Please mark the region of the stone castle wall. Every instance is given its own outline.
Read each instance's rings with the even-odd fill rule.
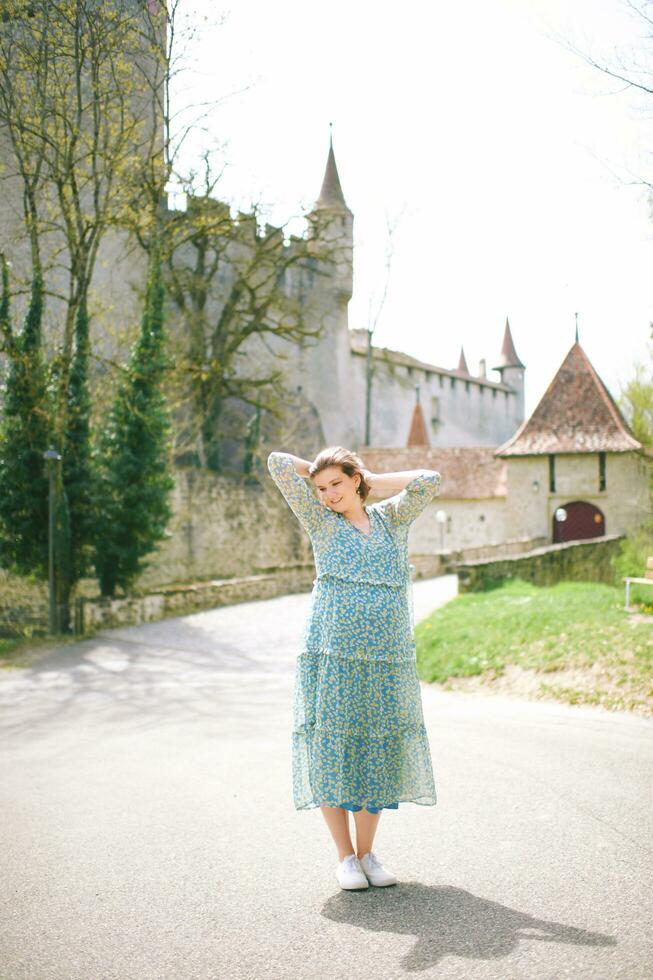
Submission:
[[[371,445],[406,447],[416,397],[415,386],[420,385],[420,400],[426,420],[430,445],[434,447],[467,446],[498,446],[512,436],[523,419],[523,389],[510,391],[477,378],[467,378],[430,369],[395,362],[390,358],[383,360],[377,356],[373,362]],[[356,350],[353,355],[353,389],[347,405],[354,405],[357,416],[364,424],[366,383],[366,356]],[[362,445],[362,438],[356,445]]]

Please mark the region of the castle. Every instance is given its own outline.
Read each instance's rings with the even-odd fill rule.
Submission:
[[[581,536],[624,533],[642,523],[649,513],[647,458],[579,346],[565,360],[560,378],[530,419],[524,420],[525,367],[517,353],[507,320],[500,352],[492,366],[500,380],[490,380],[483,360],[476,375],[470,372],[463,350],[456,368],[443,368],[398,351],[369,345],[369,331],[349,326],[348,305],[353,293],[353,215],[346,203],[331,142],[321,189],[307,220],[307,237],[284,242],[281,228],[258,228],[251,214],[228,217],[233,227],[257,241],[280,241],[289,254],[303,242],[313,257],[286,269],[273,288],[300,309],[305,323],[320,333],[291,344],[272,329],[260,336],[254,329],[238,353],[236,373],[255,380],[280,367],[286,396],[283,417],[273,419],[268,412],[257,429],[259,445],[249,447],[263,459],[269,449],[286,450],[311,459],[325,445],[339,444],[360,451],[371,470],[437,468],[443,475],[441,500],[420,518],[412,532],[416,552],[523,547],[565,539],[556,514],[573,517],[565,527],[578,529]],[[276,497],[261,499],[265,479],[232,480],[245,470],[244,434],[253,414],[251,405],[234,397],[226,408],[234,421],[224,474],[211,472],[192,454],[177,454],[170,535],[141,584],[244,573],[307,557],[306,545]],[[139,326],[146,259],[137,249],[130,254],[125,236],[113,229],[103,238],[89,298],[92,347],[98,361],[124,355]],[[29,284],[30,260],[21,205],[21,185],[9,166],[0,203],[0,249],[12,260],[14,282]],[[207,295],[206,316],[218,319],[234,275],[227,262]],[[180,311],[170,302],[166,326],[173,345],[188,342]],[[228,216],[229,206],[207,198],[190,198],[188,208],[213,207]],[[62,270],[51,264],[50,294],[62,291]],[[192,246],[180,251],[180,261],[192,269]],[[46,321],[46,340],[56,336]]]
[[[409,442],[416,400],[421,405],[428,445],[439,446],[495,446],[506,440],[524,419],[524,367],[516,352],[507,321],[501,352],[494,366],[501,380],[490,380],[483,361],[476,376],[469,371],[463,350],[457,367],[450,369],[427,363],[404,352],[369,346],[366,329],[349,329],[348,306],[353,290],[353,216],[345,200],[331,142],[321,190],[307,221],[307,241],[315,245],[315,259],[288,267],[277,287],[287,300],[299,304],[307,328],[321,331],[319,337],[302,339],[289,355],[288,341],[268,333],[263,337],[253,334],[243,345],[236,371],[242,376],[254,378],[281,367],[290,415],[289,427],[262,425],[273,439],[293,439],[292,422],[301,419],[299,452],[315,454],[322,445],[340,444],[359,450],[363,445],[404,446]],[[106,364],[120,359],[137,333],[146,271],[145,256],[118,230],[109,230],[102,239],[89,296],[95,379],[102,379]],[[19,288],[13,307],[18,320],[23,315],[32,261],[22,211],[22,186],[5,145],[0,157],[4,157],[4,193],[0,201],[0,249],[12,263],[12,283]],[[63,306],[56,296],[68,293],[66,274],[56,255],[62,244],[54,234],[44,243],[48,295],[44,340],[51,349],[57,342],[57,321]],[[227,472],[237,472],[243,468],[242,440],[252,408],[233,399],[225,407],[224,418],[232,417],[231,434],[225,433]],[[206,308],[209,316],[219,317],[231,276],[227,267],[210,285]],[[173,303],[169,303],[167,322],[173,348],[187,343],[186,326]],[[187,197],[188,209],[212,208],[229,214],[229,207],[214,199]],[[230,223],[248,235],[253,216],[239,213]],[[283,233],[269,224],[263,230],[253,227],[254,235],[275,239]],[[192,268],[194,258],[190,244],[179,253],[179,260]],[[192,454],[176,453],[175,462],[192,462]],[[299,241],[294,235],[283,248],[290,253]]]
[[[489,381],[483,361],[478,376],[471,376],[462,348],[458,367],[452,370],[426,363],[399,351],[368,347],[368,331],[348,328],[346,304],[352,296],[351,261],[342,264],[337,281],[323,287],[332,291],[330,330],[318,346],[302,349],[290,369],[320,416],[323,444],[341,444],[359,449],[370,469],[380,472],[427,467],[442,472],[442,494],[411,530],[411,547],[414,554],[445,552],[484,555],[518,553],[547,544],[626,533],[642,525],[650,517],[650,454],[635,437],[577,338],[529,419],[524,419],[524,366],[516,352],[508,321],[495,367],[501,380]],[[349,258],[353,244],[353,216],[346,205],[331,144],[322,189],[308,221],[333,222],[346,237]],[[374,364],[369,439],[365,439],[366,368],[370,361]],[[272,445],[302,455],[301,447]],[[314,440],[303,455],[309,456],[316,446]]]
[[[349,327],[347,307],[353,291],[353,215],[345,202],[333,148],[330,142],[323,183],[315,205],[307,217],[311,232],[338,243],[338,259],[330,276],[304,281],[303,287],[315,311],[320,311],[325,327],[323,336],[316,342],[305,341],[284,371],[289,389],[300,392],[311,403],[320,421],[321,431],[313,433],[318,443],[344,445],[357,450],[366,445],[406,447],[414,437],[414,408],[419,401],[425,424],[421,436],[431,446],[496,446],[511,436],[524,419],[525,366],[517,356],[509,324],[506,320],[502,348],[494,366],[501,380],[489,380],[484,361],[477,376],[470,373],[462,347],[458,367],[449,369],[430,364],[399,351],[369,346],[368,330]],[[366,432],[366,402],[370,362],[372,376],[369,419],[369,436]]]

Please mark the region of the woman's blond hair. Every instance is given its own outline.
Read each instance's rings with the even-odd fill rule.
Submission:
[[[372,490],[363,475],[364,464],[361,458],[354,452],[340,446],[332,446],[324,449],[317,455],[309,467],[309,476],[312,480],[318,473],[327,468],[333,466],[339,467],[345,474],[351,477],[358,473],[361,477],[357,492],[363,502]]]

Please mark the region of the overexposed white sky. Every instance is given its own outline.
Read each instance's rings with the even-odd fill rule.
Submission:
[[[216,195],[244,208],[254,201],[268,208],[271,223],[282,223],[311,209],[321,187],[332,121],[334,148],[345,197],[354,215],[355,245],[354,289],[349,325],[366,328],[377,311],[386,276],[387,222],[396,223],[388,295],[378,320],[374,341],[445,367],[456,367],[462,342],[472,374],[483,356],[492,367],[499,352],[505,320],[509,316],[517,352],[526,366],[526,412],[532,411],[573,341],[575,312],[579,312],[580,342],[615,397],[631,375],[635,358],[646,359],[653,317],[653,225],[643,179],[653,179],[653,159],[648,150],[653,104],[591,68],[564,47],[564,39],[601,59],[644,62],[653,44],[623,0],[465,0],[464,4],[335,0],[326,5],[297,0],[238,0],[230,6],[213,0],[188,0],[188,8],[224,23],[202,28],[193,83],[174,99],[223,99],[209,120],[204,144],[222,146],[219,158],[226,166]],[[200,153],[200,139],[187,144],[188,160]]]

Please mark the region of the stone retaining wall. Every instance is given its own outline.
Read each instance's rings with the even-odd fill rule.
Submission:
[[[539,585],[551,585],[563,580],[584,581],[597,581],[612,584],[616,580],[611,558],[618,553],[620,543],[624,536],[615,534],[593,539],[553,544],[519,555],[497,559],[470,561],[455,563],[452,569],[459,575],[459,592],[486,590],[509,578],[518,578]]]
[[[409,554],[409,562],[413,567],[412,579],[417,579],[437,577],[446,573],[450,564],[447,554],[443,553],[433,554],[428,553],[424,554]]]
[[[29,637],[47,634],[49,618],[48,595],[47,583],[37,581],[12,575],[0,568],[0,637]]]
[[[482,545],[475,547],[470,547],[457,551],[451,551],[452,560],[457,563],[468,563],[479,560],[495,560],[500,558],[526,554],[536,549],[547,546],[551,539],[543,537],[536,538],[522,538],[510,539],[502,542]]]
[[[146,595],[112,599],[108,598],[79,598],[75,606],[75,633],[88,634],[98,630],[159,620],[169,617],[182,616],[224,605],[270,598],[291,593],[310,591],[315,575],[314,564],[298,563],[275,569],[267,573],[236,578],[195,583],[177,586],[167,586]]]

